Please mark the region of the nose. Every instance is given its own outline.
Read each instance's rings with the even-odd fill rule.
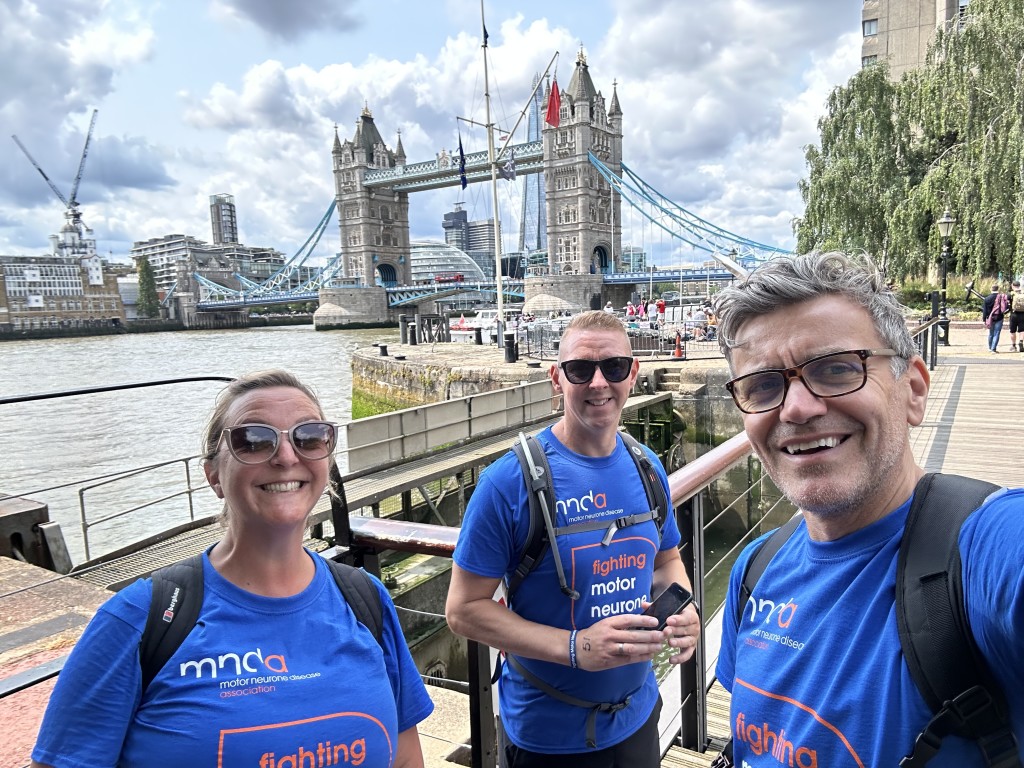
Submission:
[[[278,448],[271,460],[272,464],[284,466],[289,466],[301,461],[301,457],[297,454],[291,441],[288,436],[284,434],[280,434]]]
[[[806,386],[802,379],[798,377],[788,379],[783,401],[779,409],[779,415],[780,421],[792,423],[804,423],[816,416],[820,416],[826,412],[827,406],[824,399],[813,394]]]

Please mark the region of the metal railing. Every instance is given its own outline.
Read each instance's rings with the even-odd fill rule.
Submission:
[[[741,432],[669,476],[671,495],[683,541],[679,549],[704,617],[704,637],[717,636],[714,626],[719,620],[725,592],[717,588],[713,601],[707,586],[708,577],[717,573],[726,584],[732,563],[747,542],[776,524],[769,519],[785,520],[794,511],[767,479],[751,449],[745,433]],[[415,524],[381,519],[352,517],[337,557],[379,573],[380,554],[385,550],[425,553],[451,558],[459,529],[426,524]],[[693,659],[681,667],[681,696],[678,702],[665,702],[669,716],[678,715],[681,723],[676,744],[700,752],[709,745],[705,694],[710,684],[709,663],[718,650],[706,640],[700,643]],[[491,693],[492,651],[482,644],[467,641],[471,730],[471,766],[494,765],[495,723]],[[745,532],[713,562],[708,561],[706,541],[709,532],[729,515],[741,517]],[[737,480],[729,475],[738,470],[742,480],[735,490],[715,488],[720,483],[736,486]]]

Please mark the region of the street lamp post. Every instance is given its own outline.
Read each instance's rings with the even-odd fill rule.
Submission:
[[[948,208],[936,223],[942,240],[941,257],[941,286],[939,315],[940,319],[939,326],[939,341],[944,346],[949,346],[949,320],[947,314],[947,280],[948,264],[951,248],[951,236],[955,221]]]

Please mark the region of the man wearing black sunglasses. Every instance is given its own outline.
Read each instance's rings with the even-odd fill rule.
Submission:
[[[872,263],[835,252],[773,258],[718,295],[719,341],[734,377],[725,386],[741,412],[747,436],[770,477],[803,516],[772,543],[777,546],[752,589],[744,577],[756,551],[773,552],[763,536],[744,550],[734,565],[725,608],[717,677],[730,692],[735,765],[884,766],[915,753],[915,766],[1021,765],[1008,757],[1024,734],[1024,643],[1020,642],[1024,609],[1024,492],[979,488],[977,497],[986,500],[961,504],[969,515],[959,528],[939,521],[972,482],[962,478],[929,479],[914,459],[909,429],[923,422],[930,375],[912,339],[899,302]],[[996,684],[988,693],[1004,692],[1008,702],[959,701],[935,721],[935,731],[923,732],[934,714],[916,682],[921,656],[900,639],[929,630],[936,640],[926,652],[941,661],[939,676],[953,679],[972,663],[973,652],[949,653],[940,606],[961,603],[980,656]],[[921,553],[944,532],[953,531],[951,541],[920,578],[904,577],[908,551]],[[972,740],[1008,703],[1011,727],[986,740],[984,748],[999,759],[987,763]],[[973,736],[944,738],[963,715]],[[907,621],[907,602],[928,614],[921,621]],[[961,601],[945,584],[962,576]]]
[[[482,475],[468,505],[454,560],[446,614],[453,631],[507,652],[500,683],[500,713],[506,740],[500,759],[506,768],[656,768],[661,760],[658,739],[659,696],[651,660],[667,640],[673,649],[673,664],[691,657],[701,625],[693,606],[670,618],[666,629],[658,632],[656,618],[639,615],[649,602],[672,582],[690,587],[678,550],[680,535],[671,514],[659,530],[637,469],[618,433],[621,414],[639,370],[623,325],[614,315],[597,310],[575,316],[562,335],[558,362],[549,369],[553,388],[564,400],[564,417],[537,437],[549,465],[555,494],[555,543],[567,583],[559,584],[559,567],[549,548],[515,591],[510,610],[493,599],[503,580],[510,580],[520,565],[530,526],[530,492],[517,459],[511,452],[491,465]],[[667,491],[667,479],[657,458],[648,453]]]

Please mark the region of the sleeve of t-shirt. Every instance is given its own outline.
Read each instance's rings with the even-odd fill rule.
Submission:
[[[380,595],[382,608],[383,629],[382,638],[385,656],[385,663],[390,683],[395,699],[398,718],[398,731],[402,732],[416,725],[430,715],[434,706],[412,657],[402,631],[394,604],[387,590],[375,576],[372,580]]]
[[[515,527],[516,508],[522,508],[524,515],[528,516],[529,502],[518,461],[513,454],[490,465],[482,474],[477,486],[469,500],[453,558],[459,567],[476,575],[491,578],[503,578],[513,562],[518,562],[517,554],[525,544],[525,531],[520,536]],[[514,465],[516,475],[510,471]]]
[[[1024,490],[1017,489],[997,494],[964,522],[959,538],[965,599],[971,628],[982,652],[996,676],[1004,681],[1004,690],[1020,691],[1024,686],[1024,645],[1020,642],[1024,629],[1024,574],[1021,567],[1024,555]]]
[[[110,598],[97,612],[74,647],[59,677],[48,704],[32,756],[34,761],[60,768],[100,768],[117,765],[126,735],[141,698],[141,672],[139,660],[139,645],[151,597],[151,582],[140,580]]]

